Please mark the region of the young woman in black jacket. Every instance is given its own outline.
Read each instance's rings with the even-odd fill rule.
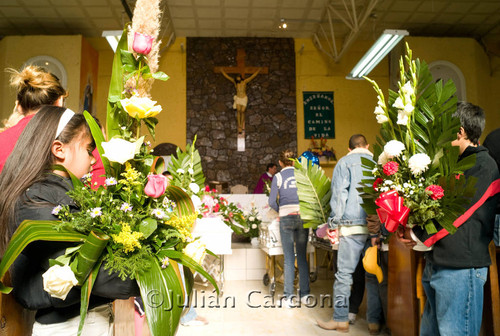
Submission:
[[[73,188],[71,181],[66,172],[51,169],[52,165],[59,164],[80,178],[87,174],[95,161],[91,153],[95,147],[89,128],[82,114],[75,114],[71,110],[54,106],[44,106],[30,121],[21,135],[0,176],[0,250],[3,254],[13,233],[23,220],[58,220],[51,212],[56,205],[69,205],[72,211],[79,211],[72,200],[66,193]],[[27,309],[36,310],[35,323],[33,327],[33,335],[41,336],[76,335],[80,318],[80,287],[73,287],[64,299],[52,297],[44,288],[42,276],[49,267],[49,259],[54,259],[65,253],[65,249],[73,244],[66,243],[38,241],[29,245],[15,261],[10,271],[16,300]],[[82,335],[112,335],[112,311],[109,304],[115,299],[123,299],[140,295],[136,282],[132,280],[123,281],[114,272],[110,275],[107,270],[101,269],[96,279],[89,302],[89,311]]]

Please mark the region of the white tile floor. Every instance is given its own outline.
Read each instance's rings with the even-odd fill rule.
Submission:
[[[277,307],[278,303],[273,308],[273,302],[269,294],[268,289],[261,280],[226,280],[223,293],[217,304],[215,294],[208,288],[197,286],[197,306],[196,310],[198,314],[207,318],[210,324],[203,326],[180,326],[177,335],[181,336],[194,335],[282,335],[286,336],[303,335],[330,335],[341,334],[335,331],[327,331],[320,328],[316,325],[315,319],[329,320],[332,316],[333,308],[329,307],[326,299],[324,306],[293,308],[289,309]],[[322,295],[331,295],[332,289],[332,280],[317,280],[311,284],[311,294],[318,298]],[[365,310],[363,302],[356,323],[350,326],[350,335],[369,335],[366,322],[364,318]],[[282,293],[282,286],[278,285],[275,298]],[[387,335],[385,332],[380,335]]]

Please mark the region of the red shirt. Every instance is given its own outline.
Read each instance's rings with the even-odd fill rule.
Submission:
[[[15,126],[11,127],[0,133],[0,172],[2,171],[4,166],[7,159],[11,153],[20,135],[28,123],[34,115],[34,114],[22,118]],[[92,185],[97,181],[97,185],[103,185],[106,178],[100,175],[105,175],[105,170],[98,152],[96,148],[92,153],[96,160],[96,164],[92,168]]]
[[[27,116],[22,119],[15,125],[7,129],[0,133],[0,172],[2,171],[6,161],[13,149],[20,135],[28,123],[34,115],[34,114]]]

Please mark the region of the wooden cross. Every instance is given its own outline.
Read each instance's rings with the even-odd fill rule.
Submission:
[[[242,79],[244,79],[246,74],[252,74],[256,72],[259,68],[259,67],[249,66],[248,67],[245,63],[246,52],[241,48],[237,50],[237,54],[236,58],[237,62],[237,66],[223,67],[219,66],[214,68],[214,72],[221,72],[222,69],[227,73],[240,74]],[[261,68],[260,74],[268,74],[268,67],[260,67]]]

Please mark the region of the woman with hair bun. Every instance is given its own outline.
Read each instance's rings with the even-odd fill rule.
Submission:
[[[16,91],[16,99],[14,111],[8,119],[4,121],[4,128],[0,130],[0,144],[0,171],[2,170],[6,160],[12,151],[16,143],[18,138],[28,123],[42,105],[53,105],[62,107],[64,103],[64,99],[68,94],[61,84],[56,76],[46,71],[40,67],[32,65],[28,65],[23,70],[7,69],[7,71],[11,73],[10,84]]]

